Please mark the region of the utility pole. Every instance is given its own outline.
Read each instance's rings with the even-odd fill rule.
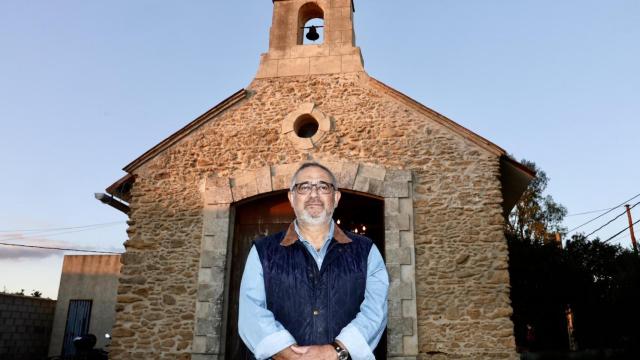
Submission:
[[[574,330],[574,325],[573,312],[570,304],[566,304],[565,313],[569,346],[570,351],[577,351],[578,347],[575,339]],[[563,249],[563,246],[561,234],[558,232],[555,233],[556,245],[561,249]]]
[[[628,205],[625,205],[628,217],[630,234],[631,234],[631,239],[633,247],[635,254],[638,254],[638,248],[635,236],[633,227],[633,223],[630,209],[630,205],[626,204]]]

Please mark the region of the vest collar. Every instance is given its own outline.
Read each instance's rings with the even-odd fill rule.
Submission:
[[[298,240],[298,236],[295,231],[295,227],[293,221],[289,226],[287,231],[283,239],[279,245],[285,246],[289,246],[294,244]],[[338,243],[343,244],[351,243],[352,241],[334,222],[334,238]]]

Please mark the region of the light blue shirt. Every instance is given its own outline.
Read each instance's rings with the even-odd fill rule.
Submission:
[[[267,359],[289,346],[296,344],[296,340],[275,318],[272,312],[266,308],[266,293],[264,285],[263,271],[257,251],[254,246],[250,250],[245,267],[241,283],[239,305],[239,333],[243,341],[258,360]],[[360,311],[356,316],[340,333],[337,338],[348,350],[353,360],[374,360],[373,351],[380,339],[387,323],[387,298],[389,283],[388,275],[381,254],[374,244],[368,256],[365,298],[360,307]],[[320,250],[316,250],[311,243],[301,236],[296,222],[294,221],[295,230],[298,238],[313,257],[320,269],[334,233],[334,222],[331,222],[329,233]]]

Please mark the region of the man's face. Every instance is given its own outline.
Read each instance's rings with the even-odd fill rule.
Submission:
[[[331,218],[340,198],[340,192],[336,190],[328,194],[323,194],[318,191],[317,187],[314,187],[311,192],[305,195],[298,194],[295,189],[289,192],[288,197],[296,215],[297,220],[306,224],[313,225],[327,224]],[[331,176],[319,167],[311,166],[300,171],[296,179],[296,184],[307,182],[315,184],[321,181],[331,184]]]

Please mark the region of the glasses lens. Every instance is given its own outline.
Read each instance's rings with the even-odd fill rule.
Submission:
[[[333,185],[322,181],[320,181],[316,184],[312,184],[307,182],[300,183],[295,185],[295,189],[298,194],[302,195],[306,195],[310,193],[313,189],[315,187],[318,193],[326,195],[331,193],[333,189]]]
[[[331,187],[329,184],[322,182],[320,182],[317,186],[319,192],[320,192],[323,194],[329,194],[331,191]]]

